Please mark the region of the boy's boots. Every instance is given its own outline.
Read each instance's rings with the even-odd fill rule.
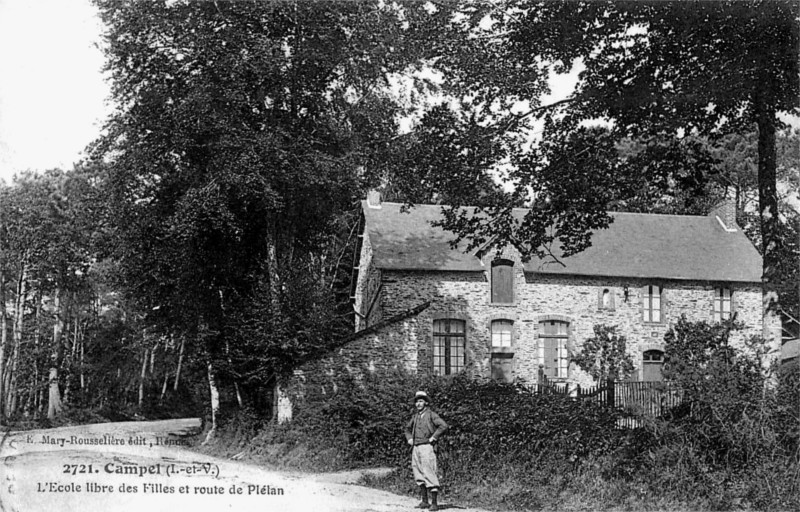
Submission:
[[[428,494],[426,486],[424,485],[420,485],[421,501],[415,508],[426,509],[430,507],[428,500]],[[434,502],[435,504],[435,494],[433,494]]]
[[[438,494],[437,490],[432,490],[431,493],[431,501],[430,510],[433,511],[437,511],[439,510],[437,498]]]

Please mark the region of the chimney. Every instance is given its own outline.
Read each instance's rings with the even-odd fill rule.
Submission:
[[[373,189],[368,191],[367,196],[367,204],[369,208],[380,209],[381,207],[381,195],[379,191]]]
[[[710,217],[716,217],[725,230],[730,232],[737,231],[739,228],[736,219],[736,207],[734,202],[728,199],[724,199],[712,208],[709,214]]]

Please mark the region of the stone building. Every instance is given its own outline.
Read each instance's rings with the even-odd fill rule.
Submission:
[[[725,202],[706,216],[611,213],[614,220],[608,229],[594,232],[590,249],[557,262],[534,259],[524,263],[511,247],[499,253],[490,247],[466,253],[465,246],[450,248],[451,234],[430,224],[441,216],[441,207],[421,204],[404,212],[401,204],[382,202],[375,192],[363,204],[363,231],[353,293],[357,332],[326,355],[298,370],[288,391],[297,398],[310,386],[323,392],[326,385],[335,387],[335,375],[401,369],[414,374],[445,376],[463,372],[476,378],[533,383],[542,380],[591,384],[591,378],[569,361],[598,324],[614,325],[626,339],[636,367],[634,380],[661,380],[665,332],[682,314],[693,320],[719,321],[734,315],[747,327],[731,336],[734,344],[754,334],[765,335],[779,350],[780,323],[762,314],[761,257],[736,223],[733,206]]]

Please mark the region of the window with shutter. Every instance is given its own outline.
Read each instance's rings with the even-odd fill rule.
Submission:
[[[513,304],[513,262],[509,260],[496,260],[492,262],[491,275],[491,302],[495,304]]]
[[[662,374],[664,359],[664,352],[657,350],[648,350],[643,353],[642,380],[648,382],[659,382],[663,381],[663,374]]]

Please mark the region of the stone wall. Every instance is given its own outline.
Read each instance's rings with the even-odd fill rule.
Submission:
[[[279,403],[279,422],[291,419],[294,408],[308,402],[317,403],[324,400],[326,395],[337,392],[337,383],[346,375],[358,380],[368,373],[404,372],[414,374],[418,372],[418,355],[421,350],[418,333],[425,331],[420,325],[420,318],[413,315],[376,329],[371,329],[340,347],[333,350],[324,356],[307,363],[295,371],[288,384],[281,386],[280,393],[284,400]]]
[[[381,291],[382,283],[381,272],[374,264],[372,247],[368,236],[364,236],[359,261],[358,277],[355,290],[354,307],[357,313],[355,317],[355,330],[358,331],[378,323],[382,317],[379,298]]]
[[[567,355],[580,351],[583,341],[592,336],[595,324],[615,325],[626,340],[637,370],[633,379],[641,378],[643,353],[648,350],[664,350],[664,333],[684,314],[691,320],[713,321],[714,287],[720,283],[571,276],[524,273],[518,257],[508,252],[500,256],[514,261],[514,303],[492,305],[490,289],[490,254],[483,257],[485,272],[467,272],[380,270],[374,267],[369,239],[364,239],[357,291],[355,308],[365,316],[358,325],[359,330],[378,325],[352,341],[297,371],[291,385],[284,391],[293,403],[301,403],[309,393],[323,397],[336,389],[336,380],[345,373],[357,378],[367,372],[405,371],[422,375],[433,374],[433,322],[438,319],[455,318],[466,321],[466,373],[474,378],[491,379],[491,322],[500,319],[513,321],[512,356],[512,375],[517,381],[536,383],[543,353],[540,322],[553,319],[568,323]],[[762,312],[762,294],[759,284],[730,284],[738,320],[745,324],[745,330],[732,334],[731,343],[740,347],[746,337],[761,335],[765,328]],[[642,317],[644,286],[654,283],[663,288],[662,322],[648,324]],[[573,364],[567,370],[566,380],[584,385],[592,384],[592,379]],[[431,302],[427,308],[415,315],[380,325],[425,302]],[[606,289],[610,295],[605,307],[602,298]],[[779,350],[780,337],[773,340],[775,352]]]
[[[669,326],[684,314],[691,320],[713,321],[714,284],[696,282],[660,281],[665,302],[663,321],[659,323],[644,323],[642,313],[642,287],[649,283],[643,280],[569,277],[534,274],[525,275],[517,268],[515,298],[515,305],[491,305],[487,273],[385,271],[381,306],[387,314],[404,309],[419,301],[431,300],[431,307],[419,315],[417,339],[427,341],[420,345],[418,365],[420,372],[427,373],[432,370],[432,357],[429,352],[433,320],[447,317],[467,320],[467,371],[477,377],[489,377],[491,320],[507,319],[514,321],[514,372],[516,377],[528,381],[535,381],[539,362],[539,321],[554,319],[569,322],[569,351],[579,351],[583,340],[593,335],[594,324],[616,325],[628,341],[628,345],[639,371],[643,352],[652,349],[663,349],[663,337]],[[734,301],[739,320],[747,326],[745,330],[734,334],[731,342],[739,346],[745,337],[761,334],[761,290],[755,285],[734,286]],[[613,308],[600,309],[602,292],[607,289],[613,294]],[[587,379],[578,369],[570,368],[570,378],[585,383]]]

